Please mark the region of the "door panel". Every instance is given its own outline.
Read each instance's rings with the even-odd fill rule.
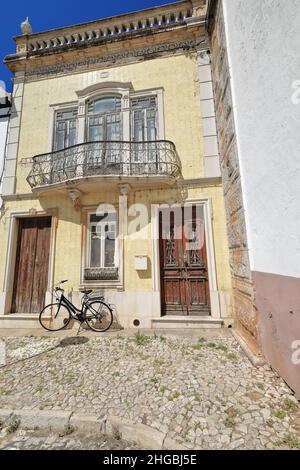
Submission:
[[[50,245],[51,222],[51,218],[49,224],[49,219],[41,218],[37,220],[37,235],[36,246],[35,267],[33,279],[33,285],[31,299],[31,312],[38,312],[42,309],[44,302],[45,293],[47,289],[49,257]]]
[[[12,306],[11,312],[16,313],[29,313],[38,312],[43,308],[45,293],[47,289],[48,271],[50,245],[51,217],[36,218],[19,219],[19,228],[16,259],[14,283]]]
[[[196,205],[185,215],[182,207],[181,220],[174,221],[174,214],[170,213],[170,225],[167,237],[162,225],[162,213],[160,213],[159,223],[160,225],[160,258],[161,280],[161,293],[162,315],[206,315],[210,314],[210,306],[205,233],[203,212],[196,210]]]

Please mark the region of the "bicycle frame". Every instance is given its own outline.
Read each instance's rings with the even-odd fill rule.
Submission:
[[[60,310],[61,305],[63,305],[67,307],[71,313],[72,318],[79,320],[79,316],[84,315],[89,307],[89,301],[91,301],[92,300],[84,297],[82,303],[81,309],[79,309],[70,301],[65,297],[62,290],[61,289],[61,294],[60,298],[56,297],[58,302],[58,309],[56,314],[55,317],[57,316]],[[84,321],[84,318],[82,318],[81,321]]]
[[[79,322],[80,326],[78,330],[78,334],[81,326],[84,322],[92,330],[98,332],[103,332],[109,329],[113,322],[113,313],[111,305],[105,301],[105,298],[102,294],[94,292],[90,289],[82,291],[84,295],[81,299],[81,307],[79,308],[74,305],[72,301],[67,298],[64,294],[64,290],[59,285],[68,281],[66,280],[62,280],[56,285],[54,287],[52,291],[52,303],[49,304],[42,309],[39,316],[39,321],[42,327],[49,331],[58,331],[67,327],[72,319]],[[68,316],[64,311],[62,318],[60,315],[61,325],[55,322],[62,308],[67,310]]]
[[[62,293],[59,299],[57,314],[55,315],[58,315],[61,305],[65,305],[70,311],[73,317],[75,316],[77,319],[77,316],[83,314],[84,308],[86,305],[84,301],[82,304],[82,306],[80,310],[71,302],[65,297],[63,293]]]

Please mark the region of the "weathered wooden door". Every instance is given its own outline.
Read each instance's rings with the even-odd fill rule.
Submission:
[[[38,312],[42,309],[47,288],[50,244],[51,221],[51,217],[39,217],[37,218],[19,218],[19,225],[14,282],[12,305],[12,313],[31,313]]]
[[[174,216],[174,213],[170,212],[170,225],[166,232],[163,226],[163,222],[162,212],[160,212],[160,259],[161,281],[161,295],[162,315],[210,315],[209,285],[208,278],[205,233],[203,210],[202,206],[194,206],[189,208],[188,213],[184,215],[185,210],[182,207],[182,214],[180,220]]]

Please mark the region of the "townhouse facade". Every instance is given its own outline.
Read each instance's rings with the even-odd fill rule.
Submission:
[[[62,279],[67,279],[66,290],[70,299],[79,306],[83,288],[100,290],[114,306],[115,316],[122,327],[153,328],[219,327],[232,325],[231,282],[223,191],[220,170],[208,38],[206,30],[206,1],[188,0],[120,16],[40,33],[32,33],[29,24],[16,39],[16,52],[4,58],[13,75],[12,109],[9,128],[3,188],[4,209],[0,221],[0,327],[38,326],[38,312],[51,298],[53,286]]]

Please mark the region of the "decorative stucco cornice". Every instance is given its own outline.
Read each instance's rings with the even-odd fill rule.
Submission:
[[[176,183],[177,186],[186,186],[190,187],[197,186],[204,186],[202,187],[211,186],[220,186],[222,183],[222,178],[220,177],[204,177],[202,178],[182,179],[177,180]]]
[[[76,91],[78,98],[85,98],[89,96],[94,93],[96,93],[102,90],[111,90],[109,89],[118,90],[124,90],[128,91],[130,90],[134,91],[133,86],[131,82],[125,83],[121,82],[117,82],[107,81],[108,82],[101,83],[97,83],[89,86],[81,90]]]
[[[206,0],[183,0],[180,1],[144,10],[76,25],[59,28],[52,30],[38,33],[24,34],[14,38],[17,44],[17,54],[27,52],[28,56],[50,54],[68,50],[80,47],[86,47],[112,40],[118,40],[139,34],[153,33],[160,29],[167,29],[189,24],[199,20],[204,19],[206,12]]]
[[[50,65],[26,71],[26,81],[30,81],[55,76],[87,70],[100,65],[98,64],[106,64],[106,66],[117,64],[120,65],[131,60],[137,60],[140,58],[155,56],[155,57],[159,54],[173,53],[177,51],[204,50],[209,48],[208,42],[206,37],[200,37],[200,38],[154,45],[135,49],[129,49],[125,51],[115,53],[92,56],[70,62],[60,62]]]

